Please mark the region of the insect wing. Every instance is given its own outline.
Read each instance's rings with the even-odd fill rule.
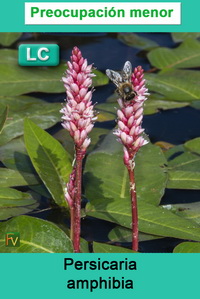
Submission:
[[[114,84],[118,87],[121,82],[122,84],[122,78],[120,74],[119,73],[109,69],[107,69],[106,72],[106,74]]]
[[[124,82],[129,81],[130,81],[130,78],[132,74],[132,66],[130,61],[127,61],[124,65],[122,73],[123,80]]]

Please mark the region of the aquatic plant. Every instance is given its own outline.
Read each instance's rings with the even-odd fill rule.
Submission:
[[[80,41],[87,53],[92,53],[93,60],[100,70],[104,70],[106,60],[114,64],[114,69],[119,67],[121,59],[127,60],[133,52],[132,47],[137,48],[136,64],[149,65],[144,75],[151,93],[149,100],[144,103],[144,113],[150,141],[158,141],[154,144],[150,143],[140,148],[135,156],[134,174],[136,182],[138,207],[140,252],[159,252],[161,248],[165,252],[200,252],[200,232],[199,217],[200,205],[196,198],[200,189],[200,138],[197,123],[198,117],[200,87],[198,83],[200,78],[199,65],[199,33],[176,33],[159,35],[164,44],[170,39],[170,48],[162,47],[157,44],[158,37],[154,34],[145,35],[129,33],[122,33],[112,37],[117,51],[110,51],[110,36],[105,34],[98,39],[98,50],[95,36],[84,37]],[[70,137],[68,130],[60,126],[60,103],[65,96],[65,91],[61,78],[66,69],[66,63],[61,61],[60,66],[27,68],[19,66],[16,62],[20,42],[27,38],[26,34],[5,32],[0,34],[1,52],[3,58],[0,68],[1,77],[0,102],[0,158],[1,162],[0,215],[0,232],[3,237],[6,232],[16,232],[16,228],[20,235],[20,246],[15,248],[5,246],[5,238],[0,239],[0,252],[58,252],[69,253],[74,252],[68,227],[70,208],[65,198],[75,190],[75,167],[71,165],[74,152],[74,138]],[[97,126],[91,132],[92,142],[88,148],[83,165],[82,209],[81,214],[82,221],[81,252],[89,252],[130,253],[134,251],[125,248],[132,239],[132,215],[129,190],[129,176],[122,160],[123,148],[112,131],[116,119],[115,110],[117,97],[108,86],[108,78],[102,71],[94,70],[96,77],[92,78],[92,85],[97,91],[94,96],[102,96],[102,102],[94,108],[99,113]],[[60,46],[63,56],[69,44],[77,42],[77,35],[54,35],[55,40]],[[122,127],[123,121],[132,122],[132,118],[119,112],[127,107],[119,107],[118,120],[121,124],[116,131],[121,130],[121,136],[126,143],[131,136],[131,132],[127,133]],[[138,92],[131,79],[131,71],[127,99],[123,105],[127,105],[132,97],[136,99]],[[17,240],[13,237],[8,240],[12,244]],[[100,53],[104,53],[106,58],[102,61]],[[41,41],[45,34],[38,35]],[[68,182],[68,193],[64,192]],[[35,41],[32,34],[28,39]],[[105,99],[110,90],[110,97]],[[191,131],[193,139],[189,140]],[[117,52],[117,60],[113,59]],[[156,241],[160,236],[162,240]]]
[[[144,130],[142,127],[143,111],[143,107],[144,102],[147,98],[148,94],[148,90],[145,86],[145,81],[142,67],[140,66],[136,67],[132,74],[132,68],[131,64],[128,60],[124,66],[122,74],[108,69],[106,72],[109,78],[114,82],[117,87],[117,90],[120,97],[118,101],[120,108],[117,112],[118,119],[117,121],[118,127],[113,133],[118,137],[118,141],[123,144],[124,156],[124,163],[127,168],[129,174],[130,186],[131,201],[132,207],[132,249],[138,252],[138,219],[137,204],[135,180],[134,172],[135,164],[135,156],[139,149],[144,145],[149,142],[141,135]]]

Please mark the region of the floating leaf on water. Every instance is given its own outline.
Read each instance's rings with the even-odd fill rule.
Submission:
[[[167,185],[168,188],[177,189],[185,189],[200,190],[200,158],[199,154],[200,152],[199,148],[200,144],[200,137],[187,141],[184,145],[176,147],[172,150],[167,153],[169,161],[168,162],[168,167],[169,179]]]
[[[0,168],[0,187],[9,187],[20,186],[37,185],[41,182],[38,176],[30,173],[28,173],[19,171],[5,168]]]
[[[17,32],[1,32],[0,35],[0,44],[4,46],[9,46],[13,44],[13,43],[19,39],[22,34],[23,33]]]
[[[117,200],[115,199],[123,200],[129,197],[129,182],[127,170],[123,163],[122,145],[115,140],[116,139],[112,133],[106,136],[97,150],[88,155],[85,166],[84,175],[86,197],[90,199],[95,198],[99,200],[105,199],[112,200]],[[166,161],[160,148],[149,144],[140,149],[136,157],[136,184],[138,200],[149,202],[156,205],[159,204],[160,200],[163,195],[166,185],[167,177],[164,165]]]
[[[132,33],[119,33],[118,35],[118,39],[125,44],[134,48],[137,48],[143,50],[148,50],[157,47],[158,45],[156,42],[148,38]]]
[[[170,143],[163,141],[156,141],[158,142],[154,143],[157,147],[158,146],[164,151],[168,150],[174,147],[174,145]]]
[[[198,202],[191,202],[193,203],[189,203],[171,204],[169,209],[177,215],[186,219],[188,219],[200,225],[200,203]],[[167,206],[162,206],[165,207]]]
[[[19,137],[19,138],[12,139],[11,141],[0,147],[0,159],[3,164],[8,168],[13,169],[20,171],[31,173],[35,172],[30,159],[26,150],[23,137]]]
[[[173,253],[200,253],[200,243],[196,242],[185,242],[181,243],[177,246],[174,248]]]
[[[178,47],[174,49],[161,47],[155,49],[149,52],[147,56],[152,66],[153,66],[159,69],[170,68],[196,68],[200,66],[200,42],[194,39],[187,39]]]
[[[35,122],[44,129],[48,128],[60,121],[60,115],[59,111],[61,106],[60,103],[49,103],[33,97],[22,96],[20,97],[0,97],[0,102],[9,106],[9,113],[8,118],[5,124],[0,140],[0,145],[5,144],[14,138],[21,136],[24,132],[24,128],[23,123],[25,118],[27,117]]]
[[[110,241],[115,242],[132,242],[132,230],[121,226],[117,226],[109,232],[108,237]],[[139,242],[153,240],[161,238],[158,236],[147,234],[139,232]]]
[[[200,241],[200,226],[192,221],[183,218],[176,215],[172,212],[168,210],[161,207],[155,207],[154,205],[146,203],[147,202],[138,201],[139,215],[139,231],[144,233],[166,237],[172,237],[181,239],[185,239],[197,241]],[[102,199],[102,201],[96,199],[91,201],[86,207],[86,211],[87,215],[98,218],[106,220],[131,229],[132,218],[131,214],[130,201],[127,199],[121,200],[115,199],[117,200]]]
[[[200,190],[200,172],[190,171],[173,170],[168,172],[169,176],[169,179],[167,184],[167,188],[176,189],[185,189]]]
[[[67,235],[58,227],[54,224],[50,222],[40,219],[28,216],[19,216],[0,224],[0,252],[3,253],[62,253],[73,252],[71,241]],[[20,247],[5,247],[5,232],[20,232]]]
[[[18,50],[2,49],[0,51],[0,90],[0,96],[16,96],[32,92],[37,92],[58,93],[65,92],[65,89],[61,79],[66,70],[66,65],[67,64],[63,63],[58,66],[54,67],[22,67],[18,65]],[[98,86],[107,84],[109,80],[107,76],[99,71],[95,70],[94,73],[98,76],[93,79],[93,86]]]
[[[127,249],[123,247],[115,246],[102,243],[93,242],[93,249],[94,253],[137,253],[129,249]]]
[[[200,37],[200,32],[173,32],[171,33],[173,41],[176,42],[181,42],[189,38],[191,38],[195,39]]]
[[[7,118],[8,111],[8,107],[3,105],[0,105],[0,135],[2,131]]]
[[[64,194],[64,190],[68,181],[69,176],[72,170],[71,162],[71,158],[67,152],[64,149],[60,143],[49,134],[39,127],[29,119],[26,119],[24,126],[25,133],[24,137],[26,146],[28,152],[34,167],[36,171],[42,180],[55,201],[58,205],[67,207],[67,205]]]
[[[161,110],[165,110],[179,108],[184,107],[190,105],[190,102],[179,102],[173,101],[167,98],[162,95],[154,93],[152,93],[149,97],[148,95],[148,99],[144,104],[144,115],[150,115],[158,112]],[[116,118],[116,107],[118,110],[119,106],[116,99],[120,98],[114,94],[108,98],[106,103],[96,105],[97,110],[99,113],[98,117],[98,121],[106,121],[115,120]]]
[[[33,198],[30,194],[21,192],[17,190],[9,188],[0,188],[0,220],[4,220],[12,217],[24,214],[30,212],[39,206],[39,202]]]
[[[147,81],[147,85],[150,91],[154,91],[159,93],[165,96],[170,100],[184,102],[189,102],[200,99],[200,84],[199,86],[200,78],[200,72],[192,70],[171,70],[173,69],[167,71],[156,74],[145,74],[145,78]]]
[[[190,151],[197,154],[200,154],[200,137],[197,137],[197,138],[187,141],[184,145],[185,148]]]

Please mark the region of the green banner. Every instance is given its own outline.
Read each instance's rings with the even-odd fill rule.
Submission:
[[[51,1],[47,0],[39,1],[10,0],[2,3],[1,6],[0,31],[3,32],[89,32],[141,32],[172,32],[195,32],[199,31],[199,13],[200,3],[196,0],[189,1],[185,0],[179,1],[128,1],[81,1]],[[29,25],[36,20],[36,15],[39,18],[35,25]],[[175,10],[174,4],[180,5],[180,9]],[[25,3],[28,6],[33,3],[32,9],[26,8]],[[80,3],[75,6],[71,5],[76,2]],[[80,11],[76,10],[74,7],[80,7]],[[31,17],[27,20],[29,12]],[[92,9],[94,4],[97,9]],[[56,8],[52,9],[52,3]],[[158,19],[154,22],[152,18]],[[42,24],[46,19],[46,24]],[[45,8],[40,9],[40,6]]]
[[[102,298],[103,295],[107,296],[111,296],[116,299],[121,298],[125,296],[136,299],[142,299],[151,298],[158,299],[162,298],[165,299],[177,297],[185,299],[191,296],[198,296],[199,280],[198,270],[200,266],[199,258],[198,254],[92,254],[10,254],[4,254],[0,255],[1,270],[3,274],[1,278],[1,296],[7,298],[13,298],[14,294],[20,294],[20,298],[46,298],[50,299],[61,298],[71,298],[75,299],[82,298]]]

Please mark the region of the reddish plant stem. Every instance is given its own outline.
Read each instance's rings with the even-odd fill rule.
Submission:
[[[75,253],[79,253],[80,251],[80,243],[81,223],[81,204],[82,184],[82,162],[85,155],[85,151],[84,154],[81,150],[77,149],[76,150],[76,156],[75,177],[75,191],[73,204],[71,208],[71,236]]]
[[[128,169],[130,184],[131,205],[132,209],[132,250],[137,251],[138,251],[138,219],[137,202],[136,191],[135,184],[134,169],[131,169],[129,165]]]
[[[73,249],[74,247],[74,235],[75,221],[74,206],[74,201],[70,207],[70,237],[72,241],[73,245]]]

